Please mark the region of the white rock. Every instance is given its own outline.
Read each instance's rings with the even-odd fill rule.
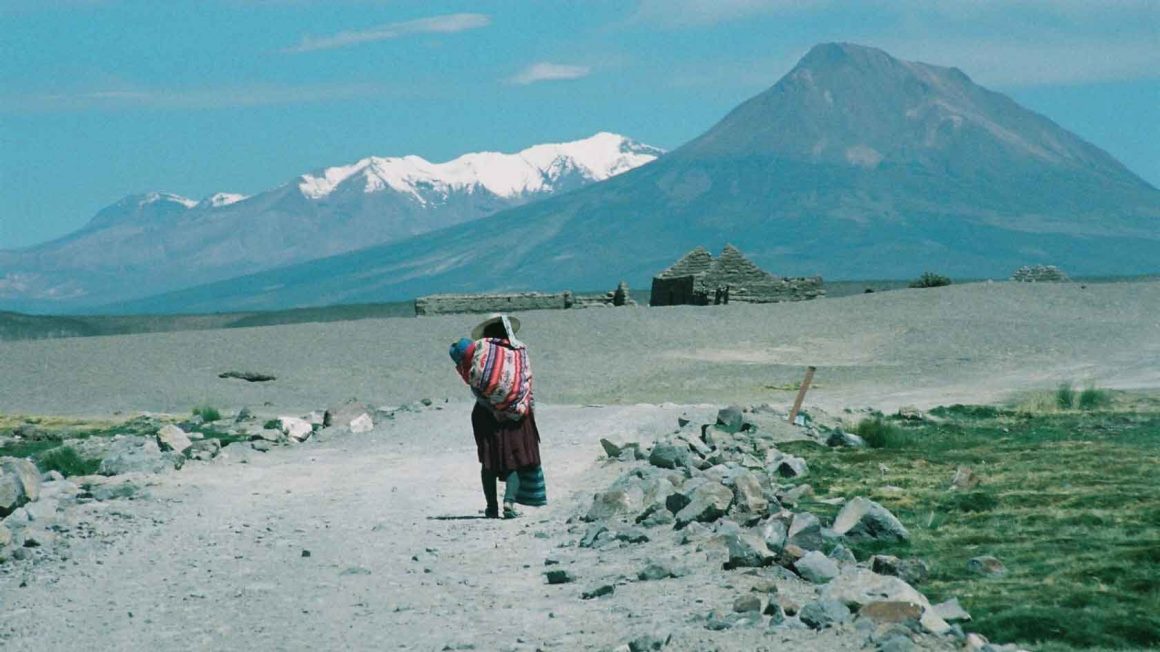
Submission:
[[[160,429],[157,434],[157,442],[163,451],[173,451],[183,455],[192,443],[188,435],[180,428],[171,424],[167,424]]]
[[[369,414],[364,413],[351,420],[349,426],[352,433],[362,433],[371,431],[374,427],[373,421]]]
[[[284,416],[279,418],[280,426],[283,433],[292,440],[299,442],[304,441],[310,437],[313,431],[311,424],[302,418]]]

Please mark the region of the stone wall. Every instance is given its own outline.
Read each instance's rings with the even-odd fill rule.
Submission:
[[[533,292],[502,294],[445,294],[425,296],[415,299],[415,312],[417,316],[439,314],[509,312],[549,309],[565,309],[573,307],[574,299],[570,290],[558,293],[537,293]]]
[[[702,246],[694,249],[653,279],[650,306],[679,305],[710,305],[733,302],[746,303],[770,303],[813,299],[825,295],[821,277],[784,278],[773,275],[757,266],[732,245],[727,245],[715,260]]]

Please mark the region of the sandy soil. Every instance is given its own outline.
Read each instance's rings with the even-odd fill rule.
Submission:
[[[0,344],[0,411],[28,413],[105,414],[118,410],[184,411],[204,401],[228,410],[249,404],[264,413],[300,412],[353,396],[381,405],[399,405],[424,396],[455,401],[383,423],[372,432],[250,455],[249,463],[221,459],[150,480],[150,499],[81,505],[69,518],[75,529],[95,528],[105,535],[69,540],[65,561],[9,565],[0,574],[0,648],[15,650],[132,649],[442,649],[472,642],[476,649],[610,649],[644,633],[672,633],[676,650],[858,649],[864,638],[849,629],[818,634],[798,630],[709,632],[695,618],[730,605],[753,578],[721,572],[711,558],[675,544],[671,530],[639,548],[610,554],[568,546],[583,530],[566,522],[620,471],[597,463],[599,437],[648,442],[672,430],[681,412],[708,419],[719,402],[788,404],[793,394],[765,388],[799,379],[804,364],[819,365],[812,402],[829,408],[866,405],[884,407],[989,400],[1068,379],[1111,387],[1160,387],[1160,284],[1032,287],[1000,284],[900,292],[790,305],[549,312],[522,314],[536,367],[550,505],[509,522],[474,519],[482,505],[463,389],[448,367],[445,345],[476,322],[464,316]],[[658,582],[629,581],[649,557],[677,555],[692,575]],[[229,368],[273,372],[279,379],[268,385],[219,380],[216,374]],[[578,575],[575,583],[548,587],[541,575],[549,555]],[[613,596],[581,601],[580,591],[610,580],[618,585]],[[781,591],[804,594],[804,587],[788,581]]]
[[[1160,283],[1030,285],[999,283],[900,291],[792,304],[553,311],[525,313],[523,337],[533,349],[539,401],[549,404],[697,402],[790,402],[793,392],[767,389],[800,380],[805,364],[819,366],[811,402],[830,408],[870,404],[887,409],[901,405],[998,400],[1025,388],[1052,387],[1064,380],[1126,388],[1160,386]],[[462,391],[449,367],[445,348],[478,321],[470,315],[447,316],[43,341],[0,342],[0,410],[15,413],[101,414],[145,410],[183,412],[202,402],[233,410],[244,405],[300,412],[356,396],[375,405],[402,405],[423,397],[460,399]],[[279,380],[264,385],[217,378],[227,369],[274,373]]]

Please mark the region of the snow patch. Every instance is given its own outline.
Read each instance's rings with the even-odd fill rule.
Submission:
[[[503,198],[553,191],[557,182],[568,176],[577,175],[589,182],[601,181],[655,160],[664,151],[609,132],[602,132],[586,139],[569,142],[536,145],[514,154],[491,152],[470,153],[443,163],[433,163],[419,156],[391,157],[370,157],[349,165],[334,167],[300,177],[297,185],[303,195],[311,199],[320,199],[348,185],[368,194],[389,189],[408,195],[425,204],[432,193],[443,198],[453,192],[473,193],[479,188]]]
[[[875,168],[881,161],[883,157],[878,151],[864,144],[860,144],[846,149],[845,156],[847,162],[853,165],[870,169]]]
[[[203,200],[198,205],[213,208],[218,208],[241,202],[249,197],[243,194],[219,192],[214,194]]]
[[[171,193],[157,192],[151,192],[144,195],[138,204],[141,206],[158,202],[169,202],[181,204],[187,208],[192,208],[199,203],[195,200]]]

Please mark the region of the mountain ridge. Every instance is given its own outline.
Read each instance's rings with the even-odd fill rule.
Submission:
[[[501,210],[598,182],[656,159],[664,151],[617,134],[603,132],[577,141],[536,145],[512,154],[493,152],[469,153],[443,163],[431,163],[420,157],[367,157],[353,164],[316,169],[270,190],[250,196],[219,192],[199,201],[171,193],[153,192],[127,196],[100,211],[79,230],[48,242],[16,250],[0,251],[0,305],[10,309],[58,312],[150,295],[371,246],[470,221]]]
[[[899,60],[880,50],[849,44],[821,44],[772,87],[739,105],[708,131],[650,164],[572,193],[504,211],[470,225],[296,266],[130,305],[142,310],[285,307],[329,303],[397,300],[431,292],[612,287],[621,278],[641,284],[698,244],[714,249],[733,241],[753,260],[776,274],[822,274],[829,278],[909,278],[927,270],[974,278],[1006,278],[1016,267],[1030,263],[1056,263],[1072,274],[1154,273],[1160,256],[1160,193],[1100,149],[999,93],[977,86],[959,69]]]

